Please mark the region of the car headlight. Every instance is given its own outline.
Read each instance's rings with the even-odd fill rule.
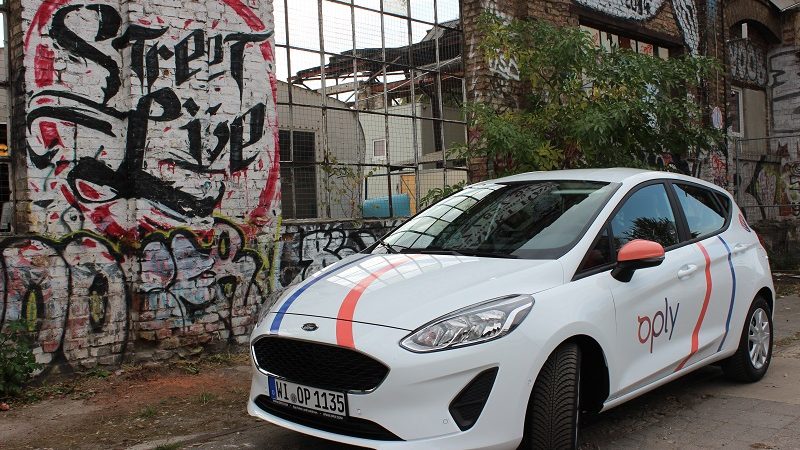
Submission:
[[[490,341],[506,335],[515,329],[526,317],[534,304],[534,298],[529,295],[509,295],[477,304],[454,312],[441,317],[423,326],[409,335],[400,342],[401,347],[413,352],[422,353],[450,349]]]

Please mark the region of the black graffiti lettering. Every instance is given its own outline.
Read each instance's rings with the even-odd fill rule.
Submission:
[[[256,159],[258,154],[245,159],[243,155],[243,150],[259,141],[263,136],[266,107],[262,102],[249,110],[242,115],[233,120],[230,127],[230,169],[232,173],[243,169],[247,167]],[[247,142],[244,141],[244,119],[249,117],[249,138]]]
[[[223,35],[215,35],[217,36],[210,37],[208,41],[208,53],[210,57],[213,53],[213,58],[210,58],[208,62],[209,67],[221,64],[224,60],[223,39]],[[209,75],[209,81],[220,76],[224,75],[225,71],[223,70]]]
[[[30,111],[26,117],[29,130],[35,120],[44,117],[66,121],[84,126],[112,137],[117,137],[113,131],[112,126],[109,122],[79,111],[74,108],[50,106],[43,106]]]
[[[269,32],[270,33],[254,34],[234,33],[229,35],[224,38],[224,42],[234,42],[230,48],[230,67],[231,75],[236,82],[238,86],[241,98],[243,94],[244,54],[247,43],[256,43],[265,41],[271,37],[273,33]]]
[[[209,38],[208,42],[209,52],[209,56],[213,54],[213,58],[208,61],[209,66],[218,64],[222,63],[224,59],[223,42],[223,35],[216,35]]]
[[[131,47],[131,70],[139,79],[141,83],[145,84],[145,73],[146,71],[147,88],[150,89],[159,75],[158,50],[153,50],[158,47],[158,44],[148,50],[145,58],[145,48],[148,41],[156,40],[167,32],[168,28],[157,29],[149,28],[136,25],[131,25],[125,32],[125,33],[114,41],[114,47],[119,50],[129,46]],[[165,51],[164,56],[168,56]]]
[[[67,16],[71,13],[83,8],[95,11],[99,14],[99,26],[95,38],[96,42],[107,40],[116,35],[121,25],[121,18],[119,14],[113,7],[106,5],[74,5],[59,9],[54,15],[51,28],[50,35],[58,45],[74,55],[95,62],[107,71],[106,84],[102,89],[104,93],[103,103],[105,103],[119,92],[121,85],[120,72],[119,67],[115,60],[85,41],[70,29],[65,22]]]
[[[181,85],[200,71],[200,69],[190,70],[189,63],[205,55],[205,47],[204,32],[198,29],[191,32],[191,34],[181,41],[175,46],[176,84]],[[194,49],[190,55],[188,48],[190,39],[192,40]]]
[[[34,167],[40,170],[43,170],[51,164],[53,159],[58,152],[59,151],[55,149],[47,151],[43,154],[39,154],[34,151],[30,146],[31,145],[26,144],[26,148],[28,156],[33,164]]]
[[[202,163],[202,147],[201,124],[199,119],[194,119],[185,125],[179,128],[187,131],[189,144],[189,152],[193,159],[194,158],[198,165]]]
[[[226,121],[221,123],[217,124],[213,133],[217,139],[217,143],[214,149],[210,151],[209,157],[212,162],[216,161],[222,151],[227,145],[229,141],[230,137],[230,130],[228,126],[228,122]]]
[[[137,108],[131,113],[128,119],[128,131],[125,158],[120,167],[122,173],[142,170],[144,166],[144,150],[147,138],[148,125],[150,121],[163,122],[177,119],[181,116],[180,103],[176,94],[170,88],[163,88],[144,96],[139,100]],[[161,107],[162,111],[160,115],[155,115],[151,113],[153,102]]]
[[[265,137],[266,103],[240,106],[239,117],[226,117],[210,122],[207,118],[219,114],[223,104],[200,105],[178,87],[208,71],[208,80],[230,73],[239,91],[239,101],[243,99],[246,81],[245,56],[271,37],[271,32],[255,34],[237,33],[208,36],[203,29],[191,30],[179,38],[167,34],[172,28],[132,24],[123,31],[120,13],[109,5],[80,5],[61,8],[55,14],[50,32],[57,47],[67,50],[67,57],[92,61],[108,70],[108,78],[97,87],[102,91],[102,101],[64,89],[46,89],[30,94],[29,100],[44,96],[61,100],[50,104],[32,103],[26,119],[29,130],[41,117],[71,123],[117,138],[120,122],[126,121],[125,153],[118,166],[90,157],[81,157],[71,163],[67,181],[79,203],[109,202],[111,198],[142,199],[166,206],[164,214],[173,214],[176,220],[188,217],[208,217],[220,202],[226,190],[225,180],[216,179],[216,188],[205,188],[202,195],[185,191],[182,182],[160,179],[147,164],[155,157],[161,168],[165,165],[197,174],[221,176],[246,169],[262,155],[253,146]],[[173,129],[185,132],[186,149],[147,158],[148,134],[156,123],[165,123],[164,132]],[[113,107],[110,102],[121,90],[120,54],[130,47],[130,69],[134,86],[137,78],[143,95],[134,101],[134,109],[121,111]],[[83,8],[90,10],[99,16],[93,43],[80,37],[77,30],[70,30],[68,17]],[[44,143],[46,149],[27,148],[33,165],[42,169],[52,165],[59,153],[53,147],[60,145],[60,139]],[[170,73],[163,68],[172,66],[166,62],[174,62],[174,83],[165,88],[159,85]],[[116,53],[103,52],[96,42],[109,41]],[[229,161],[218,163],[227,148]]]

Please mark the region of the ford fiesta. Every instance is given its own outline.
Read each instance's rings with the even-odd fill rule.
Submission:
[[[577,445],[580,411],[604,411],[703,366],[718,362],[730,378],[748,383],[761,379],[769,367],[772,351],[773,284],[765,250],[728,193],[711,184],[686,176],[629,169],[603,169],[531,173],[472,185],[421,212],[368,249],[328,267],[286,291],[276,303],[262,313],[250,340],[254,369],[248,410],[251,415],[299,432],[354,445],[390,449],[573,448]]]

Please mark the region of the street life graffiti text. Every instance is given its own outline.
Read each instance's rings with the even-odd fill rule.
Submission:
[[[192,20],[187,20],[184,29],[177,30],[158,17],[125,26],[115,4],[73,4],[54,10],[47,26],[48,34],[32,35],[27,45],[36,49],[32,54],[35,71],[27,118],[29,132],[28,155],[33,168],[44,172],[42,185],[31,187],[50,194],[36,204],[58,214],[71,207],[88,220],[79,225],[115,237],[135,238],[152,231],[186,224],[209,225],[212,212],[237,209],[244,200],[253,221],[265,224],[279,195],[276,149],[275,89],[271,32],[247,14],[243,19],[254,32],[222,30],[219,22],[192,29]],[[124,212],[128,200],[139,200],[139,216],[130,220]],[[123,52],[129,52],[130,74],[123,67]],[[74,62],[65,70],[58,67],[62,58]],[[130,76],[130,91],[124,88],[123,77]],[[79,85],[72,80],[78,73],[82,78]],[[255,183],[240,183],[250,175]],[[74,231],[70,227],[62,226],[60,231]]]

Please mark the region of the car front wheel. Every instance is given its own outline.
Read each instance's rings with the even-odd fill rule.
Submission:
[[[748,312],[746,322],[739,342],[739,346],[736,353],[722,363],[722,368],[726,376],[733,380],[743,382],[754,382],[759,380],[766,374],[772,357],[773,337],[773,326],[770,307],[762,297],[756,297]]]
[[[580,348],[575,343],[565,343],[558,347],[548,358],[535,381],[527,413],[524,438],[520,449],[577,449],[580,403],[580,379],[581,355]]]

